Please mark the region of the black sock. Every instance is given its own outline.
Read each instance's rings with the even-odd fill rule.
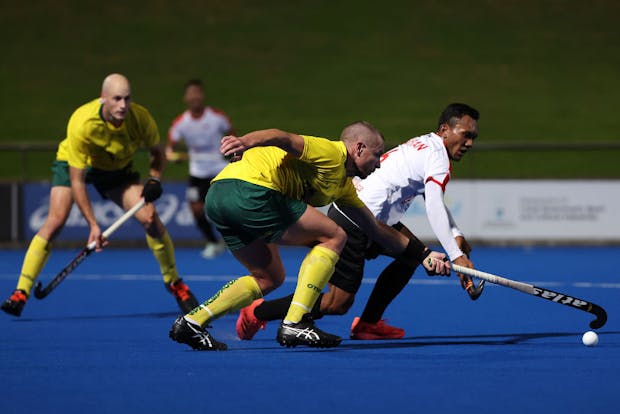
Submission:
[[[321,310],[321,303],[324,293],[321,293],[318,297],[310,313],[311,316],[313,320],[317,320],[323,318],[324,314]]]
[[[376,323],[381,319],[386,308],[391,302],[402,290],[407,285],[417,266],[417,265],[412,266],[408,264],[395,260],[382,271],[379,276],[362,314],[360,319],[369,323]]]
[[[285,318],[293,298],[293,294],[287,296],[267,301],[265,301],[254,309],[254,313],[255,317],[261,320],[266,321],[281,320]],[[320,319],[323,315],[320,311],[320,305],[323,294],[321,292],[311,312],[310,313],[313,319]]]

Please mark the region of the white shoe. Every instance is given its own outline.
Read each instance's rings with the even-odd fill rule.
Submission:
[[[211,259],[216,257],[220,255],[225,252],[226,246],[223,241],[219,241],[215,243],[209,241],[206,246],[202,252],[201,251],[201,256],[206,259]]]

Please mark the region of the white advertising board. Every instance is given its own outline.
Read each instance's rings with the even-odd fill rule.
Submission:
[[[493,242],[620,242],[620,223],[617,218],[620,205],[620,181],[615,180],[454,180],[447,185],[445,201],[459,227],[467,238]],[[402,221],[424,240],[436,240],[426,217],[423,199],[417,198]]]

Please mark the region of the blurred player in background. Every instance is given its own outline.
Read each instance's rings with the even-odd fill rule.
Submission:
[[[301,263],[295,292],[278,330],[277,341],[284,346],[334,347],[340,343],[341,338],[319,330],[308,314],[331,275],[348,236],[337,224],[314,207],[337,201],[342,210],[356,221],[369,237],[385,246],[387,252],[408,262],[423,262],[428,271],[449,275],[449,265],[442,261],[444,254],[430,251],[418,239],[408,238],[377,221],[356,194],[351,177],[366,177],[377,167],[384,148],[383,135],[367,122],[357,122],[344,128],[339,142],[317,137],[303,136],[274,129],[251,132],[241,137],[227,136],[222,139],[221,152],[227,156],[243,154],[241,159],[228,165],[214,180],[206,200],[206,212],[222,235],[233,254],[248,270],[249,274],[227,283],[211,298],[189,313],[176,319],[169,333],[171,339],[199,350],[224,350],[226,345],[216,340],[203,328],[210,322],[230,312],[246,306],[281,285],[286,277],[277,244],[307,246],[311,249]]]
[[[219,240],[204,213],[204,201],[212,180],[228,163],[219,150],[221,138],[226,135],[234,134],[233,126],[225,113],[205,105],[205,97],[204,86],[201,80],[193,79],[185,84],[184,99],[187,109],[173,121],[168,133],[168,144],[166,148],[166,155],[169,161],[176,161],[180,160],[180,154],[174,150],[182,140],[188,149],[189,163],[189,185],[187,191],[187,200],[198,227],[208,242],[202,252],[203,258],[211,259],[224,252],[226,248],[223,240]]]
[[[444,202],[443,196],[451,174],[451,161],[459,161],[472,146],[478,132],[479,111],[465,104],[454,103],[447,106],[440,115],[436,132],[413,138],[384,154],[381,159],[381,166],[365,179],[357,178],[353,180],[358,195],[378,220],[391,226],[407,237],[413,237],[412,232],[400,221],[417,195],[424,196],[427,216],[434,232],[452,262],[473,269],[473,264],[469,259],[471,248],[454,221]],[[371,244],[357,221],[349,215],[335,202],[328,211],[328,215],[347,232],[348,239],[328,285],[328,291],[321,294],[310,315],[316,320],[326,314],[344,315],[352,305],[363,278],[365,259],[374,258],[383,251],[377,243]],[[407,284],[418,264],[394,260],[380,274],[361,317],[354,318],[350,334],[351,339],[401,339],[406,332],[402,329],[388,325],[382,318],[385,309]],[[259,298],[249,306],[241,310],[236,326],[237,334],[240,339],[250,340],[260,328],[264,328],[267,321],[281,319],[293,298],[289,296],[268,301]],[[484,287],[483,283],[476,287],[470,277],[459,275],[463,287],[474,301],[479,297]]]
[[[172,293],[181,309],[186,312],[197,306],[198,302],[185,283],[180,279],[176,268],[173,244],[152,203],[161,196],[162,190],[160,179],[165,163],[164,151],[159,145],[160,139],[156,123],[148,111],[140,105],[131,102],[131,89],[127,78],[119,74],[111,74],[104,79],[100,97],[81,106],[72,115],[67,126],[67,138],[61,142],[52,168],[53,176],[48,215],[44,224],[32,240],[26,253],[17,286],[11,297],[2,304],[2,310],[16,316],[20,316],[36,279],[50,255],[53,241],[63,228],[74,202],[78,205],[89,226],[88,244],[96,241],[96,249],[100,250],[105,244],[86,189],[86,180],[93,184],[102,197],[110,199],[124,210],[131,209],[143,196],[147,204],[134,215],[145,228],[147,243],[158,261],[166,288]],[[148,148],[150,153],[150,177],[142,186],[139,173],[133,170],[132,161],[135,151],[142,147]]]

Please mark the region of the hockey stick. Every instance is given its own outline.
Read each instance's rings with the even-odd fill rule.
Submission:
[[[81,263],[95,250],[96,244],[94,241],[81,250],[79,254],[66,266],[43,288],[40,280],[35,287],[34,296],[38,299],[43,299],[48,295]],[[145,205],[145,200],[142,198],[139,202],[126,212],[116,221],[102,233],[102,237],[106,239],[120,227],[124,223],[136,213],[140,209]]]
[[[596,319],[590,322],[589,326],[593,329],[601,328],[607,322],[607,313],[603,308],[591,302],[581,299],[569,296],[564,294],[525,283],[516,281],[488,273],[453,264],[451,266],[453,270],[491,283],[507,287],[557,303],[569,306],[595,315]]]

